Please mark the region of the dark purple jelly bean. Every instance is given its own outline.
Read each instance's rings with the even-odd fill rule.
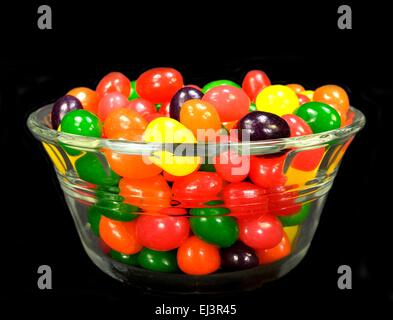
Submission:
[[[250,141],[266,140],[269,139],[285,138],[290,136],[290,129],[286,121],[277,115],[271,113],[259,111],[254,111],[249,113],[240,120],[237,127],[239,129],[238,133],[240,142],[244,139],[249,136]],[[244,129],[246,130],[245,135],[242,135]]]
[[[192,99],[200,99],[202,98],[204,94],[199,90],[193,87],[184,87],[179,90],[176,93],[172,98],[171,100],[169,109],[170,113],[170,117],[178,121],[180,121],[180,111],[181,107],[184,103],[185,102]]]
[[[63,117],[69,112],[78,109],[83,109],[83,107],[80,101],[76,97],[69,95],[65,95],[57,100],[54,104],[52,109],[51,118],[52,128],[56,130],[60,124]]]
[[[258,266],[259,262],[258,258],[254,250],[246,245],[239,241],[235,243],[235,244],[228,248],[224,248],[220,250],[221,260],[221,266],[224,270],[231,271],[235,271],[247,269]]]

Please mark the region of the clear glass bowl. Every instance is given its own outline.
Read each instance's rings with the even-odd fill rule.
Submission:
[[[344,127],[327,132],[299,137],[243,143],[199,143],[191,146],[199,155],[202,151],[211,156],[218,154],[229,147],[241,153],[247,152],[252,156],[278,158],[282,159],[282,165],[279,169],[286,182],[282,188],[266,190],[264,200],[249,198],[243,194],[234,198],[227,198],[221,193],[217,193],[214,203],[186,197],[182,199],[173,194],[164,201],[159,201],[153,196],[141,197],[138,191],[132,195],[121,195],[116,185],[111,187],[99,186],[81,179],[75,167],[76,160],[87,153],[92,154],[100,160],[105,172],[110,173],[110,166],[105,156],[105,150],[109,150],[118,154],[148,157],[161,150],[173,150],[173,145],[157,143],[146,143],[85,137],[64,133],[51,129],[49,118],[52,105],[47,105],[35,111],[29,116],[27,124],[34,136],[41,142],[52,161],[59,181],[85,251],[94,263],[103,271],[118,280],[142,288],[169,292],[190,293],[210,293],[227,291],[250,290],[260,286],[264,283],[278,278],[286,274],[298,264],[306,254],[319,222],[320,215],[344,154],[355,135],[365,125],[365,117],[358,109],[350,108],[353,118],[352,123]],[[103,199],[111,205],[109,211],[115,208],[119,209],[125,202],[139,207],[139,212],[134,213],[138,215],[151,214],[151,211],[164,212],[163,207],[180,207],[188,209],[192,207],[228,207],[231,215],[237,220],[252,216],[262,216],[267,213],[279,216],[291,243],[291,250],[290,254],[274,262],[239,271],[219,271],[205,275],[190,275],[179,272],[175,273],[167,273],[148,270],[135,265],[126,264],[115,259],[109,254],[110,247],[92,229],[88,217],[90,208],[98,203]],[[296,214],[306,205],[309,213],[300,220],[282,218],[283,214]],[[304,160],[309,157],[314,164],[300,171],[295,162],[300,156]],[[81,155],[71,156],[66,152],[67,148],[80,151]],[[314,150],[321,150],[317,163],[312,159]],[[185,217],[190,218],[188,212]]]

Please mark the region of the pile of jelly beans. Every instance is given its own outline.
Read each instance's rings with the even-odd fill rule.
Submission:
[[[141,155],[120,153],[110,149],[101,149],[96,152],[85,152],[66,145],[61,145],[71,160],[79,178],[95,187],[96,202],[88,207],[88,227],[99,239],[103,251],[114,260],[158,272],[181,272],[192,275],[203,275],[216,272],[237,271],[275,262],[288,256],[298,227],[309,215],[312,203],[296,203],[297,191],[290,191],[293,181],[288,186],[288,177],[282,173],[286,152],[265,156],[251,156],[227,149],[216,155],[212,163],[197,156],[178,156],[167,150],[157,151],[146,160]],[[229,142],[244,142],[244,136],[239,132],[246,132],[249,141],[294,137],[333,130],[351,123],[353,116],[346,91],[335,85],[324,85],[313,91],[296,84],[273,84],[262,70],[254,70],[247,73],[241,85],[229,80],[216,80],[201,87],[184,84],[182,75],[173,68],[154,68],[143,73],[132,82],[122,73],[112,72],[101,79],[95,90],[83,87],[74,88],[54,103],[51,115],[52,128],[62,132],[84,136],[137,142],[180,143],[214,142],[218,136]],[[324,147],[298,153],[290,165],[300,172],[308,173],[317,168],[325,152]],[[218,133],[215,138],[206,137],[201,140],[196,133],[199,128]],[[244,160],[250,162],[249,169],[234,173]],[[240,133],[234,136],[229,134],[235,130]]]

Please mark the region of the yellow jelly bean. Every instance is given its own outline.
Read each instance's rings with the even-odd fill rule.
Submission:
[[[67,170],[67,166],[66,161],[63,156],[57,148],[56,146],[48,144],[44,142],[43,141],[43,146],[51,160],[52,160],[53,164],[59,173],[63,175],[65,174]],[[68,157],[73,168],[75,168],[75,164],[76,160],[83,154],[76,156],[65,155],[64,156]]]
[[[299,226],[297,225],[293,226],[291,226],[285,227],[283,228],[288,237],[289,240],[292,245],[294,241],[298,231]]]
[[[282,85],[273,85],[266,87],[257,95],[256,100],[256,106],[257,110],[262,111],[273,113],[280,116],[293,113],[295,109],[299,107],[299,103],[298,98],[296,94],[293,90],[286,86]]]
[[[187,143],[192,144],[196,143],[196,139],[192,132],[182,124],[176,120],[166,117],[161,117],[155,119],[149,123],[143,136],[143,141],[147,143],[166,143],[171,144],[173,143],[178,144]],[[175,176],[185,176],[197,170],[200,163],[200,157],[192,156],[176,156],[171,152],[167,150],[163,150],[159,151],[155,151],[149,158],[149,160],[167,172]]]
[[[310,99],[310,101],[314,101],[313,100],[314,91],[312,90],[306,90],[299,93],[306,96]]]
[[[290,166],[285,174],[287,178],[286,185],[288,186],[292,186],[296,185],[300,187],[305,185],[305,183],[315,178],[317,174],[318,170],[318,166],[316,169],[309,171],[304,171],[296,169]]]

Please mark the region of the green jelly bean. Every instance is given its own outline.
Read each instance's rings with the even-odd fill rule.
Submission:
[[[136,80],[132,80],[130,86],[131,84],[130,94],[128,98],[129,101],[132,100],[139,98],[139,96],[136,90]]]
[[[144,247],[138,255],[137,261],[140,266],[146,269],[159,272],[174,272],[178,271],[177,258],[176,254],[176,250],[168,251],[155,251]]]
[[[81,179],[94,184],[99,185],[104,185],[115,186],[119,183],[120,177],[113,171],[109,167],[104,161],[106,161],[105,158],[101,159],[97,154],[93,153],[87,153],[76,160],[75,165],[76,170],[78,174]]]
[[[309,102],[302,105],[295,111],[295,115],[296,115],[305,120],[310,127],[314,133],[319,133],[339,128],[341,124],[340,114],[332,107],[324,103],[320,102]]]
[[[218,207],[214,207],[212,208],[193,208],[190,210],[190,214],[194,216],[212,216],[225,215],[231,212],[228,208]],[[206,203],[204,204],[207,205],[215,205],[222,204],[222,200],[213,200]]]
[[[120,202],[103,199],[101,199],[89,209],[93,211],[97,211],[100,214],[105,216],[110,219],[121,221],[131,221],[137,218],[138,214],[133,213],[139,211],[138,207],[128,204]]]
[[[89,137],[94,137],[99,138],[102,134],[102,124],[98,117],[92,113],[86,110],[78,109],[79,110],[74,110],[66,114],[63,118],[61,122],[61,132]],[[81,151],[62,145],[63,149],[69,154],[73,156],[80,155]]]
[[[202,88],[202,92],[205,93],[209,91],[211,89],[215,87],[223,85],[227,85],[239,88],[242,88],[238,84],[230,80],[217,80],[208,83]]]
[[[99,226],[101,217],[101,213],[97,210],[95,209],[95,205],[94,205],[90,207],[88,211],[88,223],[90,224],[90,228],[93,233],[97,236],[99,236]]]
[[[255,103],[251,102],[249,109],[249,112],[252,112],[257,110]]]
[[[237,241],[239,235],[239,231],[237,222],[234,218],[222,215],[229,213],[228,208],[194,208],[190,210],[190,215],[199,216],[190,218],[190,223],[191,229],[196,236],[209,243],[222,247],[229,247]]]
[[[155,104],[156,109],[157,113],[160,109],[162,105],[160,102],[159,104]]]
[[[137,265],[138,263],[138,254],[134,254],[130,255],[119,252],[111,249],[110,252],[110,256],[115,260],[122,263],[129,265]]]
[[[106,200],[110,200],[112,201],[123,202],[125,198],[119,195],[120,189],[118,186],[112,186],[98,185],[96,188],[96,197],[99,201],[101,199]]]
[[[297,213],[292,215],[286,216],[278,216],[278,218],[281,222],[284,227],[291,226],[293,226],[301,224],[308,216],[310,212],[311,204],[312,203],[307,203],[302,205],[301,210]]]

